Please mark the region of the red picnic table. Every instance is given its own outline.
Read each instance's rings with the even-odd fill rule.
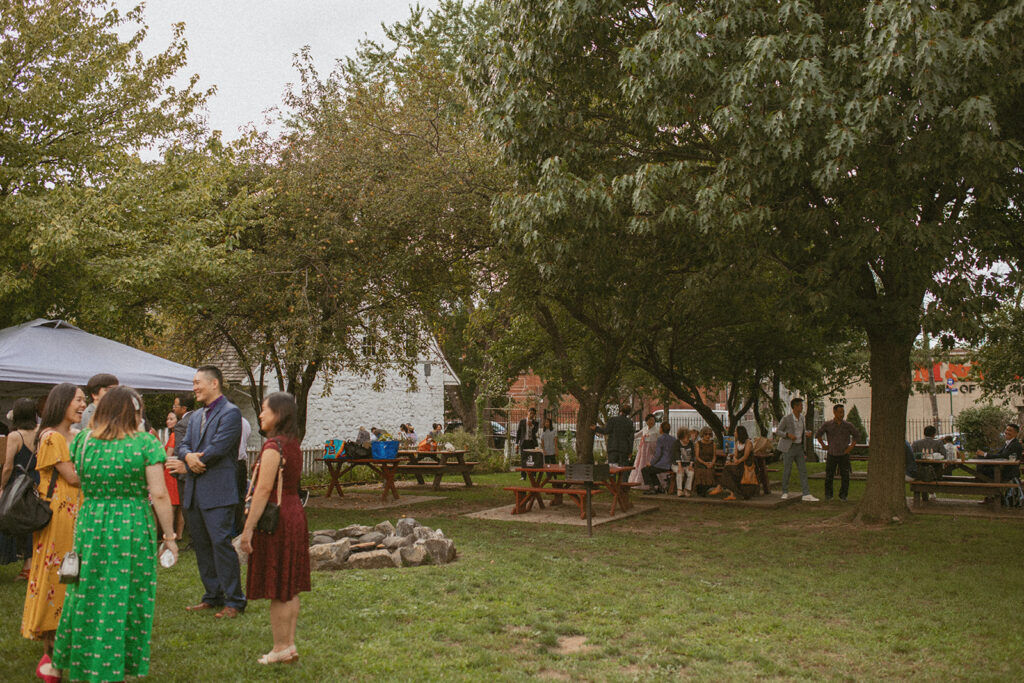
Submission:
[[[586,483],[558,478],[565,475],[565,465],[548,465],[543,467],[516,468],[516,471],[525,473],[529,479],[530,487],[504,487],[515,492],[516,500],[512,514],[522,514],[529,511],[535,502],[542,510],[544,505],[541,495],[547,493],[552,495],[551,505],[561,505],[563,495],[569,495],[575,499],[580,508],[581,518],[586,516],[584,498],[586,490],[578,488]],[[626,480],[633,467],[611,466],[609,480],[591,482],[593,486],[606,488],[612,496],[611,515],[615,514],[616,506],[623,512],[632,508],[629,493],[631,487],[635,485]]]
[[[325,463],[331,479],[328,486],[325,498],[331,495],[332,490],[336,490],[340,496],[344,496],[340,482],[341,476],[357,466],[365,466],[376,472],[381,476],[383,484],[382,501],[387,502],[389,493],[397,500],[400,496],[394,484],[396,469],[400,464],[400,459],[354,459],[332,458],[319,458],[315,460]]]

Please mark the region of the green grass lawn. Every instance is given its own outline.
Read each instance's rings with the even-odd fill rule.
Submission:
[[[854,527],[835,520],[851,504],[797,504],[771,511],[663,502],[659,511],[596,528],[592,539],[580,528],[465,519],[462,513],[511,502],[500,486],[518,481],[516,474],[478,476],[479,487],[444,491],[439,502],[368,513],[310,509],[310,529],[393,520],[403,512],[443,531],[457,542],[459,560],[450,566],[313,574],[313,593],[303,594],[298,639],[301,662],[287,669],[260,667],[255,658],[271,648],[267,602],[253,602],[243,617],[226,623],[182,610],[202,596],[193,554],[185,554],[176,568],[160,572],[151,681],[333,680],[649,680],[822,679],[1021,680],[1024,676],[1024,526],[1021,522],[918,515],[905,524],[879,528]],[[14,582],[17,566],[0,567],[0,610],[8,616],[0,635],[0,681],[30,681],[41,647],[18,636],[25,584]],[[565,655],[554,652],[561,636],[586,636],[585,650]],[[853,482],[850,498],[860,498],[863,482]],[[812,480],[812,492],[821,497],[823,482]]]

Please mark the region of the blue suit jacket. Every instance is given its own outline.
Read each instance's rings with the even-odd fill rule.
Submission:
[[[235,505],[239,502],[238,497],[235,462],[238,456],[241,428],[241,418],[240,409],[225,398],[215,406],[207,418],[205,427],[201,429],[203,408],[196,410],[188,422],[185,437],[175,448],[176,455],[183,460],[187,452],[203,452],[201,460],[208,467],[202,474],[195,474],[190,470],[186,472],[183,504],[186,509],[194,504],[201,509]]]

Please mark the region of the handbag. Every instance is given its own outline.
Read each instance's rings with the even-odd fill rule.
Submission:
[[[742,485],[752,485],[756,486],[759,485],[754,465],[745,465],[743,471],[740,483]]]
[[[66,552],[58,570],[59,582],[63,584],[75,584],[79,582],[80,568],[80,556],[73,550]]]
[[[275,532],[280,520],[280,506],[283,484],[283,468],[285,461],[283,453],[283,448],[279,440],[275,440],[281,457],[276,475],[277,497],[277,503],[267,502],[258,522],[257,520],[256,530],[264,533],[271,534]],[[254,471],[245,503],[245,510],[248,515],[255,486],[258,480],[262,462],[262,454]]]
[[[80,568],[81,562],[80,557],[73,549],[65,553],[58,570],[58,578],[60,583],[65,584],[77,584],[80,576]],[[84,475],[84,455],[92,432],[87,432],[82,449],[82,459],[81,468]]]
[[[57,471],[52,472],[45,501],[39,494],[32,479],[23,466],[18,466],[19,471],[0,495],[0,531],[10,535],[24,535],[44,528],[49,524],[52,514],[49,502],[55,491]]]

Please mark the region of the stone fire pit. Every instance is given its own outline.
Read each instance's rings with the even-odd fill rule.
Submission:
[[[384,521],[372,527],[361,525],[351,525],[341,529],[312,531],[309,550],[311,569],[315,571],[407,567],[427,564],[442,565],[456,560],[456,549],[453,541],[445,537],[440,529],[434,530],[421,525],[413,518],[401,518],[395,526],[389,521]]]

